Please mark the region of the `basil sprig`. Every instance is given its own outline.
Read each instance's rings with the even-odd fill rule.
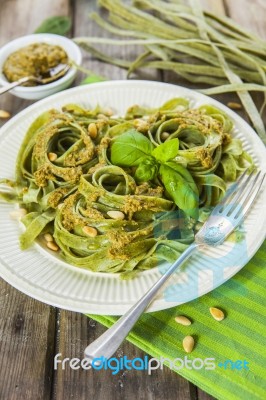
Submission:
[[[149,157],[143,159],[139,165],[135,173],[135,179],[139,182],[145,182],[153,180],[158,174],[159,167],[157,162],[155,158],[151,156],[147,156]]]
[[[138,183],[151,181],[159,177],[164,186],[167,193],[179,208],[192,218],[197,219],[198,215],[199,195],[197,186],[188,170],[183,166],[172,160],[178,155],[179,145],[179,140],[176,138],[169,140],[155,147],[148,138],[134,129],[130,129],[114,139],[111,148],[111,160],[112,164],[123,167],[137,167],[135,174],[135,178]]]
[[[186,168],[180,165],[175,162],[166,162],[165,164],[161,164],[159,172],[162,181],[167,192],[174,201],[176,205],[188,215],[197,220],[198,216],[198,200],[199,196],[197,187],[191,175]]]

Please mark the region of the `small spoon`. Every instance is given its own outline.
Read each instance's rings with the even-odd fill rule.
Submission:
[[[64,76],[68,71],[70,69],[70,65],[64,64],[60,64],[55,67],[50,69],[49,72],[49,76],[44,78],[32,76],[24,77],[1,88],[0,91],[0,95],[14,88],[14,87],[22,85],[30,81],[35,82],[41,85],[50,83]]]

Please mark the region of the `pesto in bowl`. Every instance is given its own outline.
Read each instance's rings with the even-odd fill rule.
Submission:
[[[33,76],[39,78],[50,77],[50,70],[60,64],[66,64],[68,61],[68,57],[66,52],[61,46],[45,43],[34,43],[17,50],[9,55],[3,65],[3,73],[9,82],[14,82],[24,77]],[[31,81],[26,84],[28,86],[36,86],[36,82]]]

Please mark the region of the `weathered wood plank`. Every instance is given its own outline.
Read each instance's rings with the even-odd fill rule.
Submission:
[[[216,15],[221,15],[219,16],[225,15],[225,8],[223,0],[201,0],[201,3],[204,10],[207,10],[212,13]]]
[[[252,32],[257,33],[261,38],[266,38],[266,4],[265,0],[251,0],[253,1],[245,0],[225,0],[226,9],[229,16],[231,17],[242,26],[248,29]]]
[[[25,0],[21,1],[17,0],[7,0],[5,1],[1,1],[0,24],[0,46],[15,38],[25,35],[33,33],[35,30],[45,18],[58,15],[69,15],[70,11],[69,0],[56,0],[58,1],[50,0]]]
[[[33,299],[14,289],[2,280],[0,282],[0,345],[1,363],[2,367],[0,371],[0,399],[27,400],[38,399],[43,400],[50,399],[53,361],[55,324],[55,309]]]
[[[163,398],[166,400],[178,399],[182,400],[191,399],[196,400],[195,393],[191,396],[190,389],[187,381],[166,367],[162,370],[156,370],[149,376],[147,371],[120,371],[113,376],[111,370],[103,370],[97,371],[91,369],[87,371],[81,369],[73,370],[67,364],[65,370],[59,367],[56,374],[54,393],[53,399],[59,400],[82,399],[89,398],[115,400],[133,400],[137,399],[142,400],[159,400]],[[65,311],[61,311],[60,316],[60,337],[58,345],[57,353],[61,353],[61,359],[68,357],[82,359],[84,350],[87,345],[101,335],[106,328],[83,315]],[[136,347],[125,341],[114,356],[119,358],[125,355],[130,359],[137,357],[143,358],[146,355]]]

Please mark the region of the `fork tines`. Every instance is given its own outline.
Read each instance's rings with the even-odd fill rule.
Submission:
[[[262,185],[263,181],[265,177],[265,173],[261,171],[254,170],[250,173],[246,170],[236,182],[229,188],[221,202],[217,205],[216,210],[219,214],[227,215],[233,218],[238,219],[239,217],[243,218],[249,209],[256,197]]]

